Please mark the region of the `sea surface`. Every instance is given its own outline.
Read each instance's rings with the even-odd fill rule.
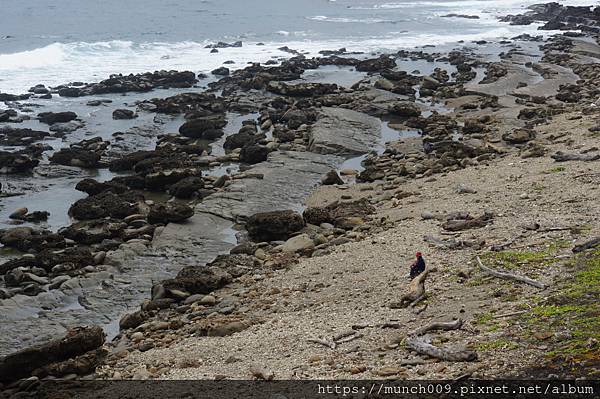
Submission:
[[[230,68],[243,68],[248,61],[263,62],[273,58],[291,56],[277,48],[285,45],[315,56],[319,50],[345,47],[350,51],[374,52],[427,45],[436,45],[509,37],[524,33],[539,34],[536,26],[512,26],[498,21],[496,16],[521,12],[528,6],[542,1],[502,0],[449,0],[427,1],[401,0],[392,1],[378,0],[111,0],[93,1],[71,0],[2,0],[0,16],[0,92],[22,93],[35,84],[57,85],[75,81],[93,82],[103,79],[114,73],[135,73],[164,69],[191,70],[198,72],[207,72],[222,65],[226,61],[234,61]],[[233,42],[243,40],[243,47],[222,49],[214,55],[204,46],[219,41]],[[561,3],[568,5],[588,5],[600,2],[588,0],[568,0]],[[467,15],[478,18],[448,17],[448,14]]]

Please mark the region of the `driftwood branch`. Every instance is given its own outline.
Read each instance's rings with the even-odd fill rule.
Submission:
[[[572,250],[573,253],[578,253],[594,247],[600,244],[600,237],[596,237],[594,238],[589,240],[579,245],[576,245]]]
[[[481,269],[489,274],[499,278],[512,280],[528,284],[541,289],[545,288],[544,284],[538,281],[531,279],[527,277],[517,275],[505,272],[501,272],[487,267],[483,265],[479,257],[476,257],[478,263]]]
[[[425,295],[425,281],[429,273],[429,269],[427,267],[423,272],[413,279],[410,284],[408,293],[404,294],[399,301],[390,305],[390,307],[395,308],[404,308],[408,306],[413,303],[418,303]]]
[[[493,319],[495,319],[507,317],[523,314],[530,312],[530,310],[523,310],[521,311],[517,311],[494,316]]]
[[[413,336],[406,339],[405,344],[407,348],[421,354],[447,361],[458,362],[473,361],[477,359],[477,355],[476,352],[469,350],[453,350],[446,348],[442,348],[432,345],[426,337]]]
[[[459,318],[459,319],[449,322],[441,322],[439,321],[433,322],[414,331],[409,335],[419,336],[433,330],[453,330],[460,329],[463,324],[463,320]]]

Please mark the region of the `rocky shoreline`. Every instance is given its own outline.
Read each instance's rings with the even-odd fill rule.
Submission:
[[[501,251],[524,242],[494,243],[499,237],[485,233],[505,215],[478,205],[470,209],[424,209],[418,216],[394,214],[398,210],[418,203],[427,194],[412,187],[445,181],[446,187],[473,170],[490,178],[507,159],[529,162],[533,171],[544,158],[557,162],[594,163],[599,159],[595,126],[576,138],[551,129],[557,118],[564,122],[594,118],[598,72],[594,63],[600,56],[596,10],[549,4],[523,16],[506,17],[510,23],[549,21],[544,29],[583,29],[585,35],[567,33],[549,38],[521,37],[493,44],[479,43],[448,52],[406,51],[359,59],[341,50],[312,59],[297,55],[274,66],[254,64],[238,71],[215,70],[206,91],[191,90],[200,78],[191,72],[164,72],[114,77],[96,84],[75,83],[50,90],[37,85],[28,96],[1,97],[11,108],[0,112],[0,120],[8,124],[0,132],[1,145],[14,149],[0,151],[0,168],[5,175],[36,173],[39,168],[102,169],[112,172],[109,179],[82,178],[74,188],[88,195],[72,203],[68,214],[77,221],[55,231],[35,226],[49,217],[41,210],[15,209],[10,220],[30,225],[0,229],[0,243],[21,253],[0,265],[3,277],[1,319],[12,331],[0,339],[1,352],[45,342],[78,325],[104,325],[111,341],[83,348],[41,365],[35,362],[8,373],[28,349],[11,354],[0,360],[1,380],[7,382],[32,375],[34,379],[91,377],[116,379],[195,378],[361,378],[367,370],[370,376],[400,378],[454,377],[463,369],[448,361],[435,373],[369,363],[368,358],[350,366],[325,366],[323,356],[309,360],[318,369],[282,370],[276,376],[266,364],[250,369],[232,353],[209,372],[199,359],[163,357],[171,348],[176,352],[194,339],[205,342],[261,332],[271,315],[285,310],[286,301],[304,307],[295,297],[327,292],[325,280],[317,282],[300,273],[324,259],[343,264],[346,250],[360,259],[369,243],[376,246],[382,236],[392,241],[402,222],[421,233],[423,221],[439,222],[442,236],[405,234],[417,245],[427,245],[438,262],[448,250],[464,261],[476,254]],[[179,134],[153,128],[143,140],[144,148],[136,148],[135,128],[103,137],[76,136],[91,124],[77,112],[61,110],[37,113],[35,125],[49,124],[49,131],[17,127],[30,121],[31,104],[14,103],[55,94],[67,98],[134,92],[145,93],[155,89],[171,90],[168,97],[145,96],[124,108],[108,99],[86,100],[85,107],[101,107],[116,124],[146,119],[169,127],[177,123]],[[350,86],[303,81],[305,72],[331,66],[354,69],[357,81]],[[449,275],[473,281],[473,272],[451,268],[434,267],[435,288]],[[401,317],[392,301],[383,312],[388,318],[431,319],[426,308]],[[593,361],[575,371],[558,370],[559,376],[593,376],[598,364]],[[484,375],[497,377],[530,373],[539,355],[507,374]],[[479,196],[478,189],[462,183],[451,196]],[[569,241],[592,237],[600,227],[592,221],[584,235],[572,233]],[[345,338],[362,339],[362,326],[332,341],[332,349]],[[414,61],[425,62],[430,70],[417,73],[404,70]],[[278,288],[289,274],[297,274],[299,287]],[[478,312],[463,307],[460,317],[475,320]],[[45,142],[63,138],[69,144],[52,149]],[[592,353],[598,353],[598,339],[586,336]],[[397,351],[405,336],[385,349]],[[343,167],[353,160],[361,164],[353,170]],[[236,132],[231,130],[231,115],[237,115]],[[395,138],[385,137],[384,127],[395,131]],[[484,361],[509,361],[500,354]],[[392,330],[404,329],[396,322],[389,321]],[[520,236],[527,246],[530,237]]]

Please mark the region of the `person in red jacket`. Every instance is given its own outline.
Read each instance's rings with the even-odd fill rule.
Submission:
[[[420,274],[425,270],[426,265],[421,252],[417,252],[416,255],[416,259],[411,266],[410,271],[410,275],[411,279],[413,279]]]

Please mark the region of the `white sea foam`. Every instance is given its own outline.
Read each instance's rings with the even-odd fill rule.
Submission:
[[[423,19],[424,23],[435,23],[435,18],[450,12],[480,16],[479,20],[468,20],[469,26],[474,27],[461,34],[448,34],[408,31],[397,29],[369,37],[351,36],[337,40],[318,40],[314,32],[281,30],[274,36],[285,37],[285,41],[265,42],[264,47],[250,41],[244,41],[243,47],[220,49],[218,53],[212,53],[204,47],[210,42],[185,41],[176,43],[157,42],[137,43],[126,41],[55,43],[37,49],[10,54],[0,54],[0,92],[21,93],[38,83],[54,86],[72,81],[95,82],[115,73],[137,73],[164,69],[187,70],[206,73],[222,65],[226,61],[234,61],[228,67],[233,69],[244,68],[248,62],[265,62],[273,58],[289,57],[290,54],[277,49],[283,45],[306,52],[308,56],[316,56],[320,50],[344,47],[351,51],[395,51],[401,48],[410,48],[426,45],[442,45],[460,41],[491,40],[498,38],[509,38],[523,33],[548,35],[554,32],[536,31],[539,25],[517,26],[499,23],[495,17],[495,10],[503,9],[503,13],[540,1],[503,0],[499,1],[486,1],[466,0],[462,1],[398,2],[382,2],[371,7],[384,8],[424,6],[428,4],[436,9],[437,14],[431,13]],[[320,15],[310,18],[317,22],[341,24],[345,22],[376,23],[388,21],[383,17],[364,18],[330,17]],[[569,5],[586,4],[589,0],[563,2]]]

